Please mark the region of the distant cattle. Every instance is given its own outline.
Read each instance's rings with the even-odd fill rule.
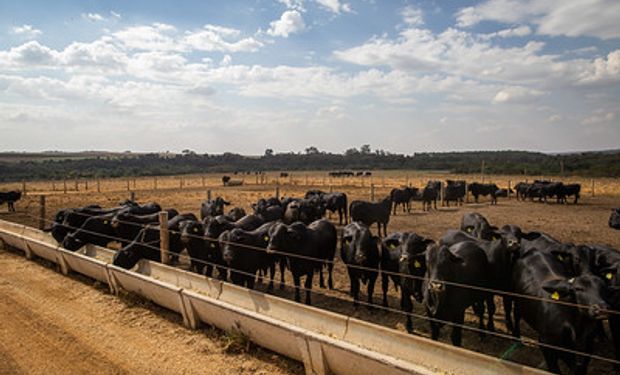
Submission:
[[[444,200],[445,204],[449,207],[451,201],[454,201],[456,205],[462,205],[466,194],[466,182],[463,180],[456,180],[458,181],[451,180],[447,180],[444,193]]]
[[[431,203],[436,210],[437,208],[437,201],[440,195],[441,183],[440,181],[428,181],[427,185],[424,188],[421,192],[420,198],[423,203],[423,210],[425,211],[431,209]]]
[[[608,222],[609,226],[610,227],[616,229],[620,229],[620,208],[617,208],[613,209]]]
[[[488,184],[484,184],[475,182],[467,186],[468,190],[474,197],[475,202],[478,204],[479,196],[485,196],[490,195],[491,199],[491,204],[493,205],[497,204],[497,198],[496,193],[499,189],[497,185],[492,183]]]
[[[410,212],[411,208],[411,201],[416,195],[419,189],[411,187],[406,187],[402,189],[397,188],[391,189],[390,195],[393,205],[393,213],[395,216],[398,204],[403,206],[403,212]]]
[[[381,225],[383,225],[383,232],[384,236],[387,236],[387,223],[388,225],[391,210],[392,202],[390,197],[387,197],[379,202],[370,202],[358,200],[352,201],[349,208],[350,216],[352,221],[359,221],[369,226],[375,223],[378,225],[378,235],[381,236]]]
[[[228,182],[232,179],[231,178],[230,176],[224,175],[222,178],[222,182],[224,186],[227,186]]]
[[[333,171],[328,173],[328,175],[331,177],[347,177],[356,175],[353,173],[355,172],[350,171]]]
[[[0,205],[4,204],[6,202],[8,207],[8,211],[11,212],[15,212],[15,210],[14,203],[20,199],[21,199],[22,193],[19,191],[10,191],[8,192],[0,192]]]
[[[285,172],[281,172],[280,175],[281,178],[287,178],[289,177],[289,173]]]
[[[323,207],[331,212],[338,212],[339,216],[339,224],[346,224],[348,220],[348,214],[347,210],[348,208],[347,197],[346,193],[336,192],[327,193],[320,190],[310,190],[306,192],[305,197],[307,199],[314,197],[318,197],[322,201]]]

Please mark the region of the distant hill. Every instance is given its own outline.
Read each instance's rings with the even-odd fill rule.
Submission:
[[[561,174],[600,177],[620,177],[620,150],[597,152],[584,152],[561,154],[550,154],[522,151],[485,151],[401,154],[394,154],[380,150],[370,152],[368,147],[360,149],[349,149],[343,154],[321,152],[313,148],[308,148],[305,153],[274,153],[269,150],[262,156],[247,156],[231,153],[212,155],[199,155],[186,149],[182,154],[162,153],[118,153],[93,151],[76,153],[49,152],[43,153],[0,153],[0,181],[13,181],[37,179],[48,179],[165,175],[214,172],[229,173],[236,171],[281,170],[285,171],[304,170],[363,170],[384,169],[441,170],[456,173],[479,173],[483,167],[486,174],[556,175]]]

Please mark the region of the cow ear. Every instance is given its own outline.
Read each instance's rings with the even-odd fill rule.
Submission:
[[[427,239],[423,240],[423,242],[424,245],[426,250],[427,250],[429,246],[433,245],[435,242],[434,240],[430,239]]]
[[[553,279],[545,281],[542,285],[542,289],[548,293],[547,298],[554,300],[573,301],[575,293],[574,289],[569,281],[561,279]]]

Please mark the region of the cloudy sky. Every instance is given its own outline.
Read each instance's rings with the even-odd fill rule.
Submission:
[[[564,151],[620,148],[620,0],[502,0],[462,1],[316,0],[176,1],[132,0],[18,1],[0,0],[0,151],[83,150],[179,151],[188,148],[198,152],[260,154],[268,147],[280,151],[299,151],[310,145],[335,153],[364,144],[401,153],[424,151],[520,149],[546,151]]]

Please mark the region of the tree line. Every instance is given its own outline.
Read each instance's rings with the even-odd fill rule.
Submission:
[[[55,158],[28,159],[15,162],[0,161],[0,181],[6,182],[11,181],[46,179],[146,176],[205,173],[226,173],[254,171],[339,170],[372,170],[376,169],[438,171],[467,174],[471,173],[541,175],[575,175],[593,177],[620,177],[620,151],[561,154],[550,154],[522,151],[486,151],[396,154],[381,150],[372,151],[367,144],[359,148],[348,149],[343,154],[323,152],[312,146],[302,152],[276,153],[268,148],[262,156],[247,156],[228,152],[216,155],[198,154],[190,150],[185,150],[180,154],[122,154],[61,159]]]

